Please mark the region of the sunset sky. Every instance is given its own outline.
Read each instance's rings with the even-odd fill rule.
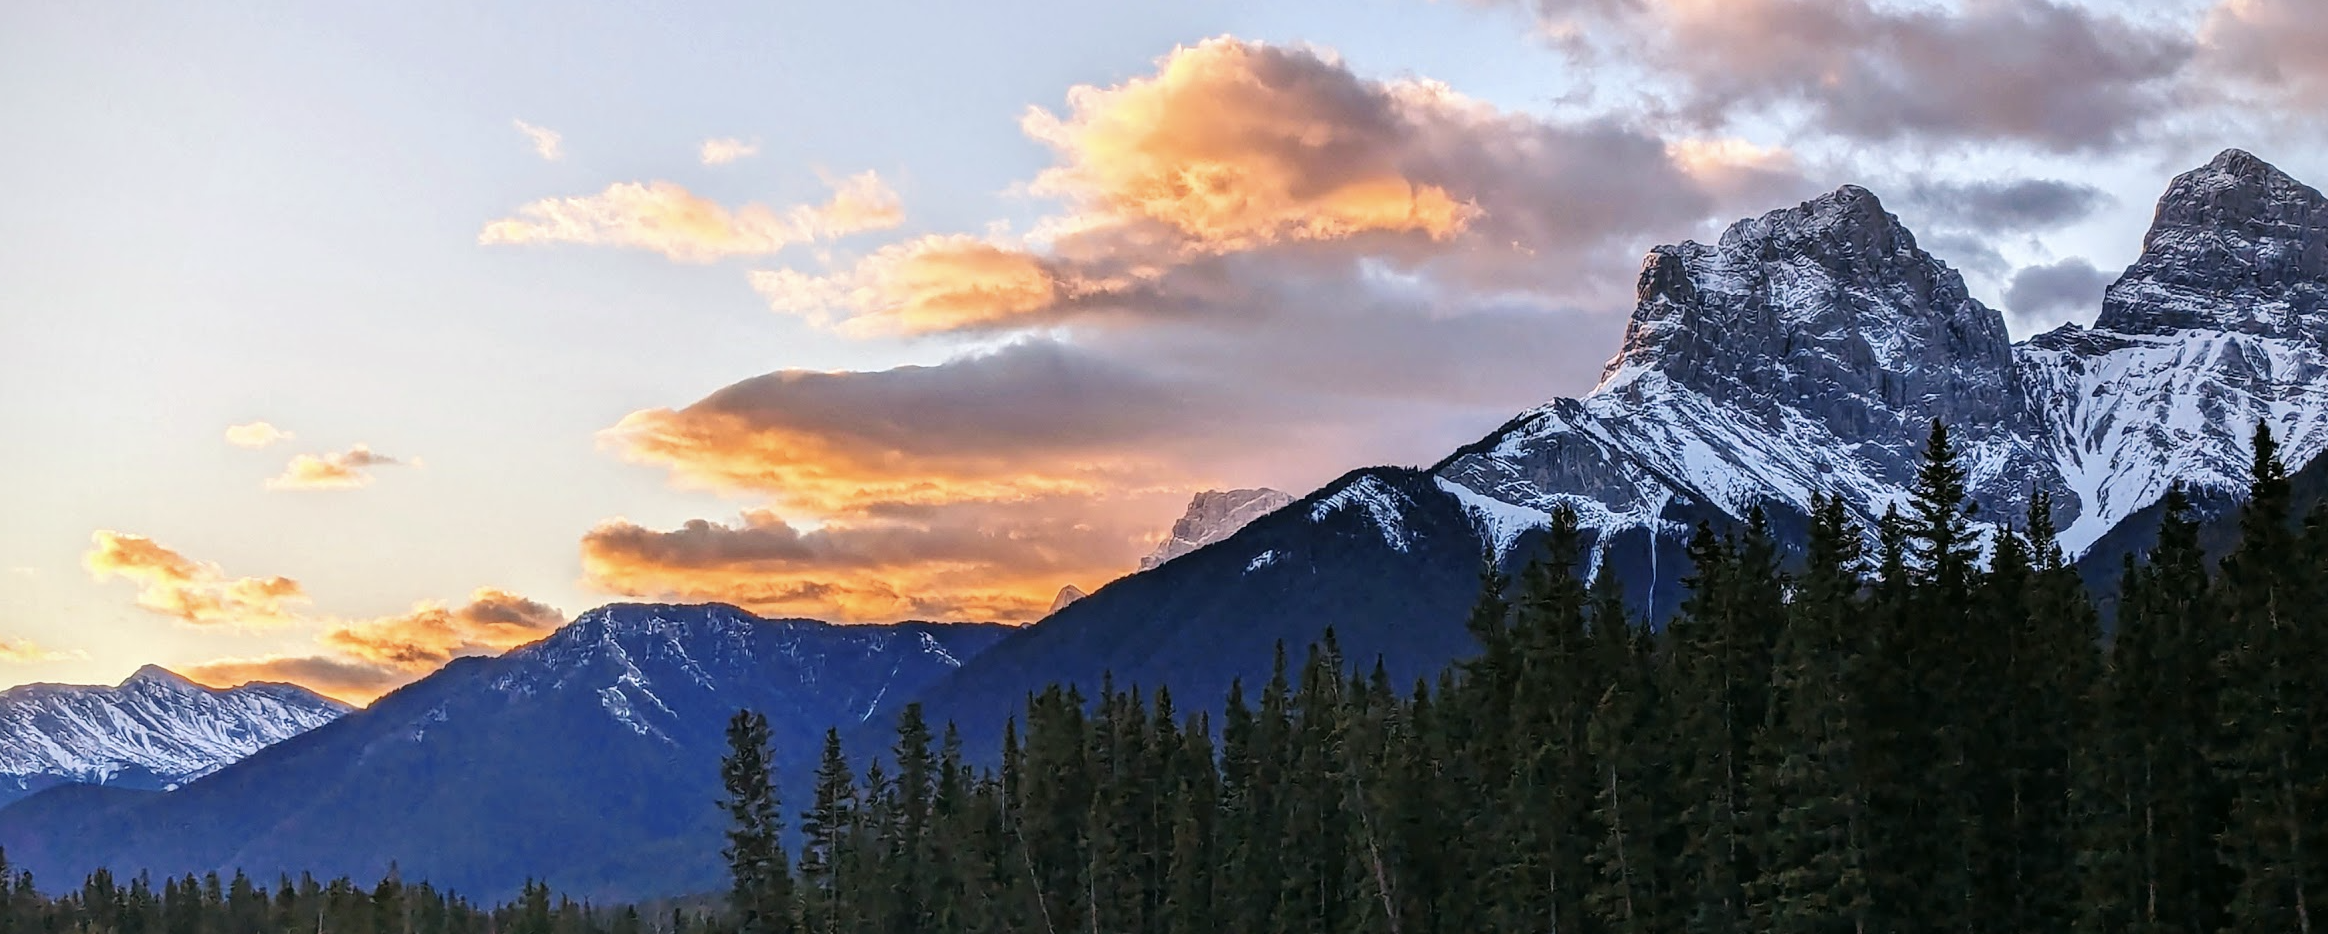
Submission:
[[[1195,490],[1269,484],[1298,494],[1360,464],[1427,462],[1542,399],[1588,391],[1616,345],[1642,252],[1850,182],[1870,187],[2022,335],[2095,314],[2102,285],[2135,256],[2152,201],[2170,176],[2238,145],[2318,185],[2328,179],[2328,22],[2305,0],[1639,0],[842,4],[104,3],[20,0],[0,6],[0,175],[14,181],[0,239],[0,682],[111,682],[154,662],[214,683],[287,679],[360,702],[462,655],[529,642],[574,613],[617,599],[728,600],[765,613],[868,623],[910,618],[1033,620],[1065,583],[1091,589],[1135,567]]]

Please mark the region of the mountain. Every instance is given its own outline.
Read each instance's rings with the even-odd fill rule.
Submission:
[[[1152,569],[1190,552],[1226,538],[1254,520],[1291,503],[1295,497],[1273,489],[1256,488],[1225,491],[1209,490],[1195,495],[1183,516],[1172,525],[1169,537],[1140,562],[1142,571]]]
[[[1835,493],[1867,524],[1905,499],[1933,419],[1951,426],[1981,517],[2017,523],[2038,491],[2051,494],[2063,544],[2073,556],[2146,544],[2142,512],[2179,481],[2222,509],[2242,487],[2252,426],[2269,419],[2296,467],[2328,447],[2328,389],[2320,342],[2328,337],[2328,201],[2250,154],[2232,150],[2169,185],[2139,259],[2112,288],[2094,328],[2068,327],[2013,344],[2001,314],[1969,296],[1959,273],[1925,251],[1871,191],[1852,186],[1730,226],[1715,242],[1656,247],[1644,260],[1624,341],[1590,394],[1539,405],[1425,470],[1359,470],[1205,548],[1114,583],[1022,632],[934,686],[921,700],[979,732],[1012,712],[1026,691],[1054,680],[1172,686],[1183,708],[1215,708],[1230,681],[1266,678],[1268,646],[1280,639],[1296,652],[1333,626],[1346,654],[1364,665],[1379,656],[1399,680],[1425,675],[1473,649],[1462,629],[1483,553],[1510,570],[1526,562],[1556,505],[1576,511],[1597,563],[1612,563],[1636,608],[1654,620],[1671,614],[1688,567],[1681,546],[1697,523],[1732,529],[1759,507],[1783,539],[1798,538],[1813,494]]]
[[[1276,644],[1298,653],[1331,628],[1348,656],[1408,683],[1475,649],[1462,621],[1479,591],[1483,557],[1512,571],[1535,555],[1556,506],[1578,514],[1594,564],[1614,570],[1640,613],[1655,621],[1673,613],[1688,565],[1681,545],[1698,524],[1732,530],[1759,508],[1783,541],[1800,537],[1810,497],[1831,491],[1867,521],[1904,500],[1933,419],[1956,432],[1982,518],[2016,522],[2039,491],[2054,497],[2064,545],[2092,571],[2146,545],[2158,497],[2173,482],[2196,489],[2217,530],[2241,489],[2249,432],[2261,420],[2278,428],[2306,498],[2328,494],[2328,431],[2321,342],[2328,339],[2328,198],[2236,150],[2173,180],[2136,263],[2110,288],[2094,327],[2066,327],[2014,344],[2003,322],[1866,190],[1852,186],[1730,226],[1713,244],[1683,243],[1649,251],[1623,341],[1591,393],[1539,405],[1429,466],[1357,469],[1290,503],[1260,490],[1200,495],[1154,563],[1021,629],[923,624],[860,628],[757,618],[732,607],[616,606],[590,612],[545,640],[493,659],[465,659],[372,705],[167,794],[94,786],[57,787],[0,810],[0,847],[48,879],[72,879],[93,866],[172,873],[217,868],[377,875],[389,866],[487,898],[511,893],[528,873],[599,899],[715,888],[720,872],[716,773],[723,720],[740,705],[768,712],[789,781],[806,777],[822,729],[840,724],[859,765],[887,747],[892,713],[915,700],[960,726],[969,752],[985,756],[1028,692],[1054,682],[1170,688],[1181,710],[1216,709],[1232,683],[1260,684]]]
[[[806,620],[765,620],[731,606],[615,605],[588,612],[546,638],[496,658],[466,658],[371,705],[166,794],[87,788],[57,788],[0,810],[0,841],[11,861],[52,884],[69,883],[95,867],[166,874],[242,869],[268,879],[281,872],[377,878],[390,868],[485,900],[512,895],[529,876],[601,900],[714,889],[722,878],[718,769],[726,719],[741,706],[766,713],[784,774],[802,778],[813,768],[826,728],[862,721],[886,699],[911,694],[994,643],[1006,630],[994,625],[914,623],[847,627]]]
[[[164,790],[209,774],[263,748],[331,722],[351,709],[346,705],[289,684],[254,683],[231,689],[205,688],[157,666],[144,666],[116,687],[31,684],[0,691],[0,806],[54,785],[78,783],[148,790]]]

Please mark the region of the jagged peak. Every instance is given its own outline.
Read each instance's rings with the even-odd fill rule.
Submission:
[[[2174,177],[2160,198],[2139,259],[2107,290],[2096,328],[2130,334],[2163,334],[2186,330],[2208,330],[2316,340],[2328,333],[2328,197],[2247,151],[2229,148],[2204,165]]]

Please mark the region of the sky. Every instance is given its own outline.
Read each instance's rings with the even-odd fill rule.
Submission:
[[[0,174],[14,181],[0,237],[0,682],[111,683],[152,662],[214,684],[287,680],[361,703],[459,656],[506,650],[610,600],[712,600],[838,622],[1038,618],[1063,584],[1090,590],[1136,567],[1196,490],[1264,485],[1301,493],[1359,465],[1428,462],[1542,400],[1589,391],[1621,335],[1642,253],[1849,183],[1869,187],[2022,336],[2096,315],[2103,286],[2137,254],[2153,201],[2171,176],[2236,145],[2316,183],[2328,177],[2328,13],[2313,0],[1274,0],[1262,3],[128,3],[19,0],[0,7]]]

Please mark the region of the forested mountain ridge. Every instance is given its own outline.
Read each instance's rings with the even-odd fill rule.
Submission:
[[[1266,680],[1232,686],[1217,716],[1182,713],[1178,693],[1051,687],[1030,698],[994,753],[976,756],[909,704],[885,753],[830,741],[810,799],[798,807],[796,863],[777,832],[796,823],[771,807],[765,734],[748,712],[733,721],[727,767],[733,888],[727,922],[742,931],[1448,932],[2309,931],[2328,881],[2328,706],[2316,689],[2328,676],[2328,507],[2298,515],[2269,429],[2258,431],[2238,539],[2211,577],[2198,544],[2199,528],[2176,488],[2146,564],[2130,572],[2117,638],[2105,643],[2079,578],[2055,543],[2050,498],[2040,495],[2013,526],[1976,523],[1963,453],[1936,427],[1906,503],[1878,517],[1873,548],[1842,501],[1820,497],[1800,567],[1782,570],[1774,532],[1754,515],[1736,535],[1696,530],[1686,600],[1666,628],[1647,627],[1608,574],[1588,572],[1577,516],[1556,507],[1543,549],[1515,584],[1488,574],[1465,625],[1483,649],[1431,680],[1401,685],[1377,661],[1347,659],[1331,633],[1295,668],[1280,649]]]

